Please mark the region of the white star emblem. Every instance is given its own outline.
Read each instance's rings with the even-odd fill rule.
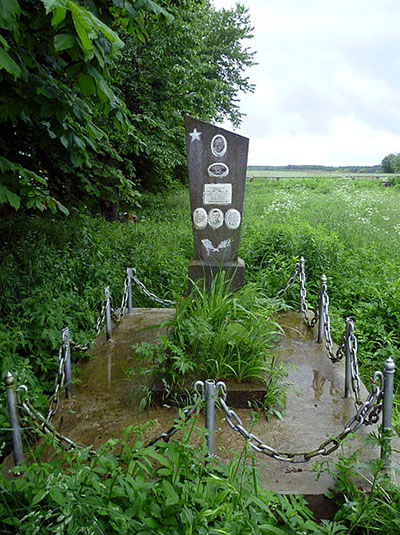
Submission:
[[[202,134],[202,132],[198,132],[196,128],[194,128],[193,132],[189,133],[189,134],[191,137],[192,138],[191,141],[192,142],[197,140],[200,141],[200,137]]]

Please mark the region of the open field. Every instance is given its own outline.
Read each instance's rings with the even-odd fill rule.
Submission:
[[[247,174],[247,179],[262,178],[301,178],[322,177],[326,178],[361,179],[368,179],[370,180],[375,179],[386,180],[391,176],[384,173],[354,173],[335,171],[295,170],[297,171],[279,170],[258,170],[248,169]]]

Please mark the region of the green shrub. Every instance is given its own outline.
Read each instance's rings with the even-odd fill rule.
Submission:
[[[144,447],[140,440],[130,444],[126,441],[110,440],[90,457],[87,450],[66,452],[57,459],[47,462],[38,461],[19,467],[19,476],[10,480],[0,475],[1,494],[0,501],[0,530],[4,535],[17,533],[24,535],[39,533],[45,535],[67,533],[71,535],[137,534],[142,535],[195,535],[228,534],[232,535],[269,534],[323,534],[332,533],[319,528],[302,497],[283,496],[259,488],[254,468],[246,468],[246,453],[243,464],[238,457],[228,467],[215,461],[204,464],[205,451],[204,442],[194,448],[189,442],[191,431],[189,427],[179,442],[160,442],[159,447]]]

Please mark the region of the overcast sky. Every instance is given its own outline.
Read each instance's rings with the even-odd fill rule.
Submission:
[[[250,137],[249,164],[256,165],[269,164],[273,165],[302,164],[343,165],[347,164],[368,165],[378,164],[387,153],[400,152],[400,0],[337,0],[328,2],[319,0],[241,0],[249,8],[255,36],[249,43],[257,52],[256,59],[259,64],[248,71],[251,81],[257,85],[255,93],[241,96],[241,110],[247,114],[238,133]],[[235,0],[213,0],[217,8],[235,6]]]

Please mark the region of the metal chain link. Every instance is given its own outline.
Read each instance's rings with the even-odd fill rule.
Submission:
[[[225,384],[222,388],[220,383],[220,395],[219,399],[221,406],[225,413],[226,420],[231,429],[242,435],[245,439],[249,441],[249,445],[255,450],[277,460],[292,463],[300,463],[307,462],[318,455],[327,456],[336,450],[340,445],[342,440],[350,434],[355,432],[363,425],[370,425],[377,422],[382,409],[383,401],[383,374],[375,371],[374,376],[372,389],[362,406],[358,409],[354,417],[349,420],[342,431],[336,437],[327,439],[317,448],[311,451],[305,452],[292,452],[280,451],[267,445],[253,433],[249,432],[243,425],[242,421],[235,411],[229,408],[226,402],[227,392]],[[380,386],[377,385],[379,379]]]
[[[59,399],[60,391],[64,385],[65,379],[65,364],[67,356],[66,352],[64,349],[64,344],[62,344],[59,349],[58,358],[59,364],[56,378],[55,383],[55,388],[54,392],[51,397],[50,401],[48,414],[47,419],[49,422],[53,418],[57,411],[59,403]]]
[[[150,292],[142,282],[138,279],[136,269],[132,267],[132,271],[133,275],[132,278],[140,290],[151,299],[156,302],[162,305],[169,306],[175,306],[176,302],[171,300],[158,298],[154,293]]]
[[[325,346],[329,357],[332,362],[338,362],[343,356],[343,355],[339,347],[338,352],[334,353],[333,348],[333,343],[331,335],[331,328],[329,312],[329,297],[326,290],[322,289],[320,297],[322,301],[323,315],[323,320],[325,339]]]
[[[18,407],[30,421],[36,432],[42,435],[52,435],[57,442],[67,444],[70,449],[81,448],[79,449],[87,448],[87,446],[78,442],[73,441],[59,432],[50,421],[46,418],[33,406],[28,397],[28,389],[26,385],[21,385],[16,389],[25,391],[25,396],[24,400],[18,399]]]
[[[74,341],[71,338],[70,343],[72,348],[77,351],[83,352],[87,351],[96,338],[100,333],[101,329],[102,326],[105,321],[105,312],[106,306],[105,299],[102,303],[100,314],[98,316],[96,321],[95,334],[95,335],[92,341],[85,344],[79,344]]]
[[[351,365],[350,364],[351,383],[353,392],[355,397],[355,401],[356,407],[361,405],[360,392],[360,388],[361,380],[360,378],[357,357],[358,344],[357,339],[354,334],[353,329],[351,330],[348,342],[349,346],[350,361]]]
[[[284,295],[287,291],[293,287],[297,280],[299,274],[300,266],[299,262],[296,262],[293,275],[288,279],[286,286],[282,289],[276,294],[275,298],[278,298]]]
[[[189,408],[183,410],[183,417],[176,419],[171,427],[165,432],[152,439],[146,446],[147,447],[151,446],[161,440],[168,442],[175,433],[180,429],[180,425],[186,423],[196,411],[204,402],[203,397],[199,395],[195,384],[195,397],[194,404]]]
[[[306,280],[305,278],[304,263],[303,266],[301,261],[299,264],[300,294],[301,300],[303,306],[301,312],[303,315],[304,321],[307,327],[311,329],[315,326],[318,320],[318,308],[317,306],[313,312],[313,316],[310,320],[309,315],[309,311],[308,306],[306,300]]]
[[[346,328],[345,328],[342,334],[341,338],[341,342],[339,347],[336,353],[336,356],[337,360],[341,360],[345,357],[346,353],[346,341],[347,339]]]
[[[18,407],[22,414],[22,418],[26,423],[30,423],[32,427],[28,427],[41,435],[52,435],[59,444],[66,443],[69,449],[81,449],[89,447],[81,443],[75,442],[58,431],[50,421],[49,418],[45,418],[31,403],[28,396],[28,388],[25,384],[17,387],[18,401]],[[195,384],[195,399],[192,406],[183,410],[183,418],[177,418],[169,429],[150,441],[145,447],[149,447],[161,440],[168,442],[171,438],[180,428],[182,424],[185,424],[203,403],[204,395],[198,395],[200,394]],[[24,391],[24,400],[20,399],[19,390]],[[95,453],[95,450],[90,450],[90,453]]]
[[[124,282],[124,287],[121,304],[120,308],[118,312],[114,309],[112,296],[110,297],[111,303],[111,316],[114,321],[118,324],[123,320],[127,313],[128,295],[129,276],[126,276]]]

